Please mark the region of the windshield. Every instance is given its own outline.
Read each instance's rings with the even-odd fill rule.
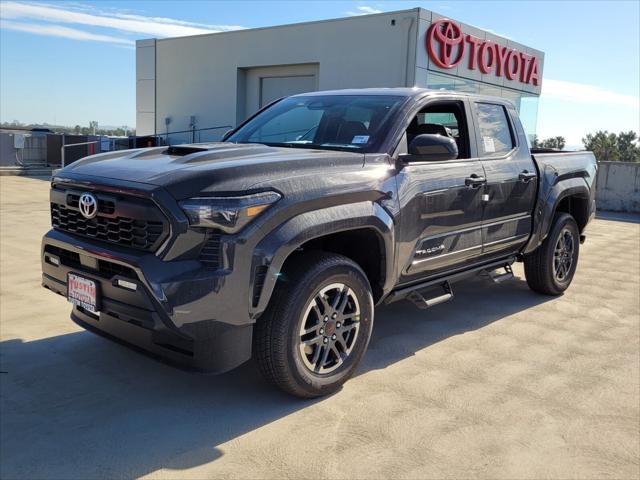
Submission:
[[[338,95],[332,96],[299,96],[286,98],[256,116],[227,139],[228,142],[245,143],[259,143],[268,145],[301,148],[314,148],[369,152],[374,150],[384,138],[386,126],[395,112],[406,97],[373,95],[365,96]]]

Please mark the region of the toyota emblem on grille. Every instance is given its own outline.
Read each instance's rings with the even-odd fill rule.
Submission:
[[[81,213],[85,218],[90,219],[94,218],[98,212],[98,204],[95,196],[89,193],[83,193],[79,199],[79,209]]]

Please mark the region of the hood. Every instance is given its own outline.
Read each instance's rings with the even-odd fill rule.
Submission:
[[[104,153],[87,157],[68,166],[60,172],[60,177],[67,173],[82,176],[100,177],[149,184],[164,187],[178,199],[209,191],[235,192],[250,189],[253,185],[282,178],[309,174],[316,170],[321,174],[346,168],[362,167],[364,155],[359,153],[283,147],[272,147],[260,144],[212,143],[149,148]]]

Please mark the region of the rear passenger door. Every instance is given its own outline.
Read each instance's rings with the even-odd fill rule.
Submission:
[[[531,219],[537,188],[537,171],[526,142],[526,138],[515,109],[505,104],[479,100],[471,102],[475,126],[478,155],[484,168],[487,182],[483,192],[483,208],[482,231],[483,255],[498,256],[517,252],[528,239],[531,229]]]

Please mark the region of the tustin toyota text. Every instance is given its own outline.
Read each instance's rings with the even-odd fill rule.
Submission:
[[[230,370],[253,357],[267,379],[290,394],[311,398],[336,391],[354,372],[366,351],[373,327],[375,305],[406,299],[423,309],[453,298],[452,283],[479,273],[498,283],[512,277],[511,264],[522,260],[529,287],[542,294],[559,295],[569,287],[576,270],[585,228],[595,212],[596,161],[590,152],[531,151],[514,105],[504,99],[414,88],[349,90],[303,94],[276,100],[224,136],[223,142],[139,149],[93,155],[69,165],[53,177],[50,196],[52,228],[42,240],[43,285],[74,303],[71,318],[84,328],[135,347],[182,367],[218,373]]]

